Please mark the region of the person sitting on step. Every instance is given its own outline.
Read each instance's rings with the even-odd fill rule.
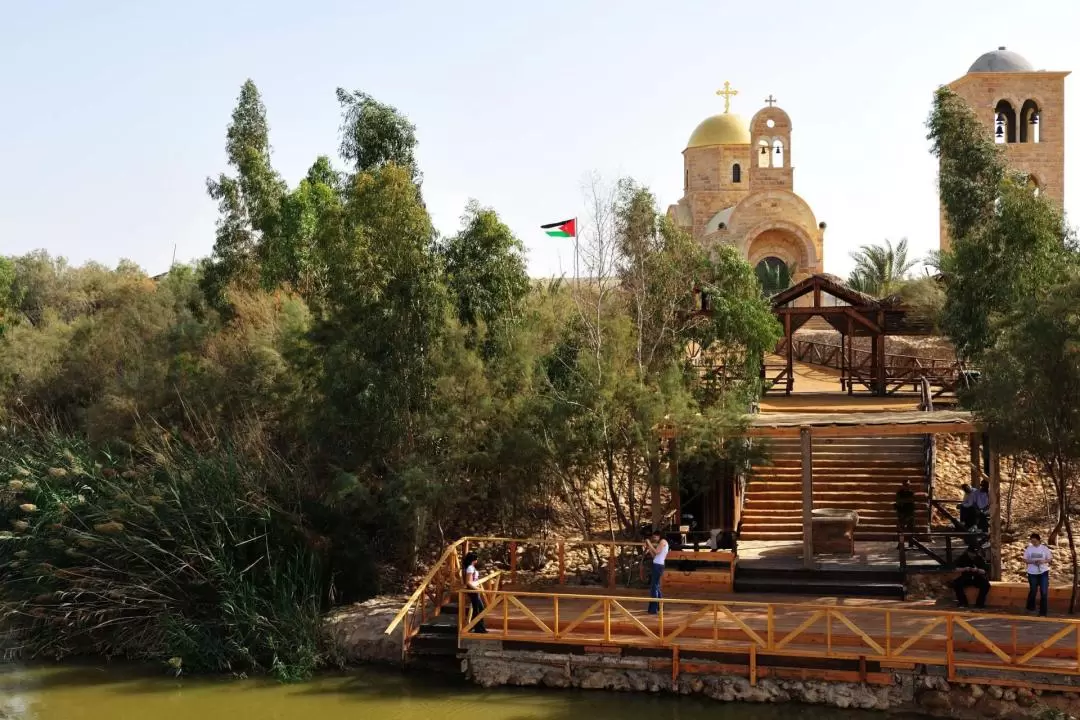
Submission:
[[[975,587],[979,589],[975,604],[978,609],[984,608],[987,595],[992,587],[988,578],[988,565],[983,556],[982,548],[976,545],[968,548],[957,561],[956,566],[962,572],[952,583],[956,595],[958,607],[965,608],[969,606],[965,591],[967,587]]]

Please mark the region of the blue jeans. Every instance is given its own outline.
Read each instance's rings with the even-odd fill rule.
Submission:
[[[1035,610],[1036,592],[1040,593],[1039,615],[1043,616],[1047,616],[1048,606],[1049,572],[1044,572],[1039,574],[1028,574],[1029,586],[1030,587],[1027,602],[1027,610],[1031,611]]]
[[[650,584],[650,597],[656,599],[662,598],[661,585],[661,581],[664,570],[664,565],[659,563],[652,563],[651,579]],[[658,602],[651,602],[648,606],[648,613],[653,614],[658,614],[660,605]]]

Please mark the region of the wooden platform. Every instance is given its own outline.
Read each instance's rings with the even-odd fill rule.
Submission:
[[[476,620],[468,620],[463,605],[459,611],[459,632],[469,640],[499,640],[543,646],[572,645],[627,649],[648,647],[749,656],[751,664],[760,655],[806,659],[847,659],[889,668],[918,663],[943,667],[952,679],[963,673],[991,673],[998,679],[1036,673],[1066,684],[1080,674],[1080,622],[1070,619],[1025,617],[984,611],[978,614],[945,611],[928,602],[822,598],[777,602],[775,596],[740,596],[737,602],[708,597],[687,597],[663,600],[659,616],[645,612],[650,599],[642,593],[621,589],[619,596],[585,588],[566,588],[556,592],[499,591],[488,593],[484,619],[488,632],[482,635],[471,632]]]
[[[813,413],[817,414],[836,413],[866,413],[912,411],[918,411],[919,396],[895,396],[879,397],[864,395],[849,395],[837,389],[830,392],[808,392],[789,396],[777,395],[765,395],[759,403],[761,413]]]

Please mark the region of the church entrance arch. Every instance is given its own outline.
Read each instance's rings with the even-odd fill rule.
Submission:
[[[771,296],[791,286],[792,278],[795,268],[790,267],[784,260],[772,254],[760,260],[755,266],[755,273],[766,295]]]
[[[763,229],[752,236],[746,247],[747,259],[756,269],[760,263],[769,259],[781,262],[787,267],[793,282],[803,279],[815,265],[812,248],[808,238],[801,237],[793,228],[773,226]]]

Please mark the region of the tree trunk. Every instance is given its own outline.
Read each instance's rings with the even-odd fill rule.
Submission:
[[[652,495],[651,522],[654,530],[660,527],[665,509],[662,505],[661,490],[662,486],[661,479],[661,468],[658,458],[650,458],[649,463],[649,473]]]
[[[1078,586],[1080,583],[1080,570],[1071,519],[1066,513],[1064,523],[1068,541],[1070,555],[1072,576],[1071,591],[1069,605],[1069,613],[1074,615],[1076,605]]]

